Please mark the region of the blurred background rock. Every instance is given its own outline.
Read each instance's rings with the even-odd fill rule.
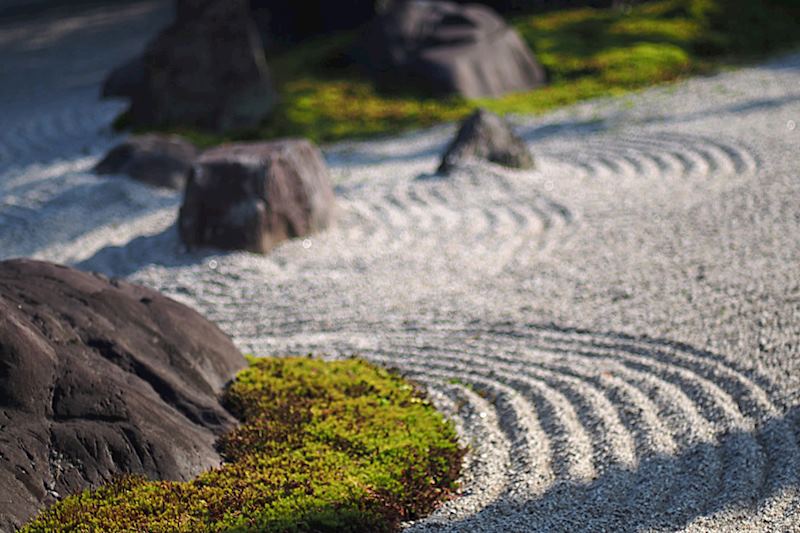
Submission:
[[[211,120],[172,121],[168,113],[158,113],[155,121],[138,121],[136,113],[122,114],[113,125],[119,130],[147,131],[153,129],[185,135],[202,148],[233,140],[253,140],[300,136],[323,142],[401,131],[464,118],[479,106],[497,113],[539,113],[587,99],[610,96],[750,62],[797,45],[800,40],[800,3],[793,0],[490,0],[480,2],[498,12],[510,29],[518,34],[543,71],[547,84],[534,83],[513,92],[425,91],[426,83],[386,84],[358,57],[365,49],[362,30],[394,4],[412,0],[295,1],[243,0],[264,50],[267,74],[244,78],[259,81],[253,94],[265,95],[264,104],[251,122],[240,120],[242,113],[211,110]],[[125,9],[147,4],[165,15],[148,29],[153,32],[168,26],[176,11],[174,1],[94,0],[0,0],[0,23],[13,24],[14,17],[38,21],[50,16],[48,29],[84,34],[91,29],[81,25],[78,14],[96,9],[122,20]],[[128,62],[109,65],[105,75],[125,64],[116,80],[135,79],[142,68],[142,49],[126,45],[131,50]],[[182,0],[189,11],[213,4],[215,0]],[[38,31],[26,29],[22,40],[42,41]],[[103,96],[126,96],[111,83]],[[5,92],[14,92],[18,101],[28,97],[10,83]],[[107,53],[104,49],[93,52],[94,71],[103,66],[96,58]],[[108,45],[121,51],[122,35]],[[19,49],[20,40],[8,35],[6,41]],[[64,76],[52,72],[54,83],[63,85]],[[72,71],[89,58],[67,64]],[[34,68],[29,60],[19,68]],[[415,70],[402,75],[413,79]]]

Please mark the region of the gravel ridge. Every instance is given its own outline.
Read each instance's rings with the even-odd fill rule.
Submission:
[[[461,494],[429,518],[408,526],[412,531],[673,531],[800,531],[800,238],[800,55],[623,97],[589,102],[539,117],[511,118],[535,155],[537,168],[529,173],[473,163],[444,178],[431,174],[454,131],[453,125],[373,141],[340,143],[323,148],[337,185],[340,220],[331,231],[282,245],[267,257],[211,251],[185,252],[174,227],[180,196],[121,179],[96,178],[88,170],[114,140],[105,129],[120,105],[96,102],[99,76],[77,88],[40,91],[69,49],[84,51],[121,23],[99,16],[97,36],[69,34],[27,50],[0,25],[0,43],[10,71],[22,72],[25,57],[39,60],[19,82],[0,84],[0,115],[8,118],[0,135],[0,258],[27,256],[65,262],[148,285],[194,307],[229,333],[243,351],[262,355],[318,353],[333,358],[355,353],[400,370],[426,386],[437,404],[456,421],[464,442],[470,445]],[[164,13],[143,8],[124,43],[134,43]],[[124,56],[130,45],[108,48],[101,57]]]

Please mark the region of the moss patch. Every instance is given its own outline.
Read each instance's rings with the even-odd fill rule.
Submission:
[[[616,95],[656,84],[677,80],[692,74],[707,73],[734,62],[753,58],[800,43],[800,4],[794,0],[661,0],[631,7],[599,9],[584,8],[521,15],[510,20],[547,70],[551,82],[548,87],[495,99],[469,100],[458,98],[435,100],[411,94],[380,94],[364,74],[347,59],[357,39],[354,33],[324,37],[268,58],[282,98],[278,112],[257,129],[224,136],[179,129],[169,131],[184,134],[203,147],[230,140],[266,139],[284,136],[302,136],[320,142],[385,134],[460,119],[479,105],[499,113],[539,113],[590,98]]]
[[[124,478],[99,489],[68,497],[41,514],[22,530],[27,532],[94,531],[202,532],[207,531],[348,531],[353,532],[394,531],[400,522],[426,515],[454,489],[463,454],[453,428],[412,385],[395,375],[357,359],[329,362],[306,358],[271,359],[253,359],[249,368],[241,372],[224,397],[226,405],[243,420],[241,426],[221,440],[221,451],[227,463],[188,482],[150,481],[135,477]]]

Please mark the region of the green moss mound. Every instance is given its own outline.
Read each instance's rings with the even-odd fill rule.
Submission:
[[[590,98],[612,96],[714,70],[800,44],[800,3],[795,0],[659,0],[638,5],[602,9],[580,8],[540,13],[532,12],[514,17],[511,21],[548,72],[551,84],[544,88],[488,100],[432,99],[412,94],[382,94],[347,57],[357,41],[354,33],[329,36],[300,45],[268,58],[283,101],[277,113],[258,128],[225,136],[180,129],[169,130],[185,135],[203,147],[226,141],[265,139],[287,136],[302,136],[321,142],[386,134],[461,119],[479,105],[499,113],[539,113]],[[117,124],[125,127],[124,117]]]
[[[188,482],[149,481],[130,476],[96,490],[69,497],[42,513],[24,528],[24,532],[95,531],[202,532],[206,531],[345,532],[394,531],[400,522],[426,515],[454,489],[463,454],[453,428],[412,385],[395,375],[357,359],[329,362],[308,358],[269,359],[252,359],[250,367],[241,372],[224,397],[225,403],[242,421],[242,425],[223,439],[220,447],[226,463]]]

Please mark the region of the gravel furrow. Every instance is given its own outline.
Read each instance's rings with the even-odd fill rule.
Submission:
[[[157,191],[125,180],[94,177],[88,170],[114,141],[107,129],[121,104],[96,101],[101,74],[134,53],[167,17],[167,8],[144,0],[120,13],[96,6],[43,21],[0,25],[0,51],[4,56],[0,92],[0,258],[24,255],[68,263],[146,284],[198,309],[228,332],[244,352],[265,355],[316,353],[330,358],[356,354],[397,369],[427,387],[435,404],[454,420],[464,443],[469,445],[460,494],[428,518],[407,526],[414,531],[800,531],[800,343],[800,239],[800,188],[797,123],[800,119],[800,55],[619,99],[592,101],[542,117],[511,117],[536,156],[536,170],[520,172],[474,162],[445,177],[432,174],[455,128],[451,125],[374,141],[341,143],[323,148],[336,183],[339,223],[328,232],[284,244],[265,257],[209,250],[185,251],[174,227],[181,194]]]

